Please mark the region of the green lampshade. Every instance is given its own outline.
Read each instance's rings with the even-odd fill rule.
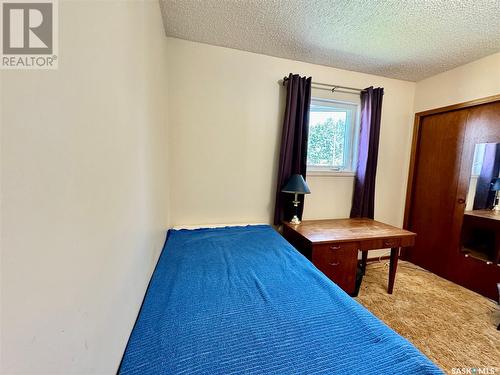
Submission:
[[[282,192],[289,193],[305,194],[309,194],[311,193],[309,188],[306,182],[301,174],[294,174],[288,179],[286,183],[281,190]]]

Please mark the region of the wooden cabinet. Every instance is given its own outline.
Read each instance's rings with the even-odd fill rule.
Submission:
[[[469,103],[416,114],[414,135],[405,216],[405,228],[417,233],[415,245],[403,253],[404,258],[443,277],[496,300],[498,296],[496,283],[500,282],[500,266],[469,257],[461,249],[461,234],[474,154],[475,145],[479,143],[500,143],[500,95],[475,103]]]
[[[500,211],[482,210],[465,211],[462,229],[462,242],[465,246],[465,253],[483,260],[492,264],[500,264]]]
[[[350,243],[317,245],[312,245],[312,262],[315,266],[340,287],[348,293],[351,294],[355,292],[357,259],[359,244],[355,242]]]

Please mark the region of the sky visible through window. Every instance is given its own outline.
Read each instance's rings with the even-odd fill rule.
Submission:
[[[343,111],[320,111],[316,110],[311,106],[309,125],[308,158],[308,165],[315,166],[328,166],[334,168],[336,167],[343,168],[345,161],[345,146],[346,128],[347,112]]]

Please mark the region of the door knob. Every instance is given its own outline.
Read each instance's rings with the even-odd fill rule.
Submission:
[[[465,199],[461,198],[460,198],[456,201],[460,204],[464,204],[466,202]]]

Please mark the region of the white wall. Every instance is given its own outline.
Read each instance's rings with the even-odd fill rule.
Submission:
[[[415,101],[414,107],[416,112],[432,109],[490,96],[500,94],[500,52],[481,59],[420,81],[416,84]]]
[[[60,1],[60,58],[58,71],[2,71],[1,76],[1,170],[2,226],[1,261],[1,374],[110,374],[116,371],[157,257],[164,241],[168,218],[166,99],[166,46],[158,2],[126,2],[118,1]]]
[[[380,220],[397,225],[402,224],[413,115],[414,83],[218,47],[169,38],[169,77],[170,83],[169,105],[170,148],[171,216],[173,225],[192,224],[251,222],[270,222],[274,205],[274,198],[285,89],[277,81],[290,72],[313,76],[314,81],[357,87],[380,86],[385,87],[377,180],[375,216]],[[311,177],[307,178],[313,193],[306,198],[304,218],[345,217],[349,215],[352,193],[353,177]]]

